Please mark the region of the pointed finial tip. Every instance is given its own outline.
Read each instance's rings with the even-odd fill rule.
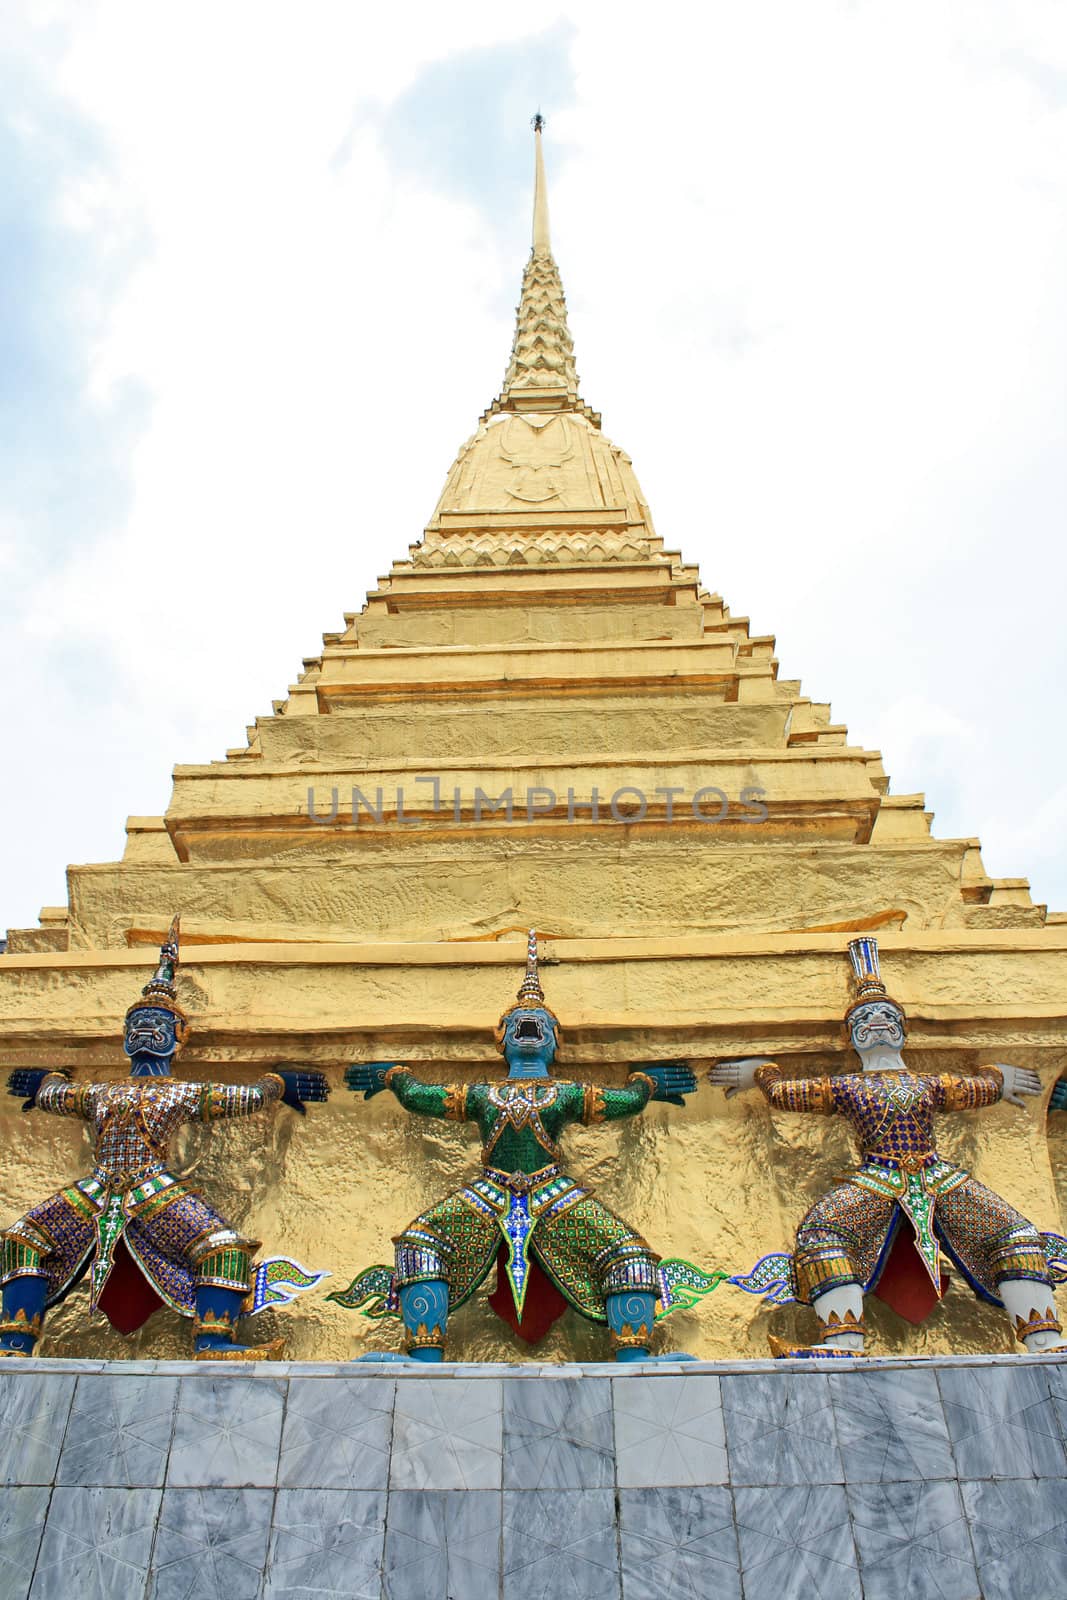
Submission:
[[[517,996],[517,1005],[528,1007],[542,1005],[544,1001],[544,994],[538,974],[538,943],[536,929],[530,929],[527,938],[527,957],[525,974]]]
[[[541,132],[545,122],[539,109],[532,122],[535,133],[535,175],[532,244],[534,253],[551,255],[551,248],[547,200]]]

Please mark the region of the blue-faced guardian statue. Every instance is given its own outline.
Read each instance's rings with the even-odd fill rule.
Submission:
[[[0,1356],[31,1355],[38,1341],[47,1309],[61,1301],[89,1274],[91,1312],[104,1314],[121,1333],[133,1332],[162,1304],[192,1321],[197,1359],[255,1359],[280,1355],[281,1341],[251,1349],[235,1342],[235,1328],[252,1285],[253,1255],[259,1244],[234,1229],[195,1191],[167,1169],[169,1141],[183,1124],[248,1116],[284,1103],[302,1114],[305,1101],[324,1101],[329,1090],[321,1073],[296,1071],[269,1073],[252,1085],[175,1081],[170,1070],[191,1029],[177,998],[179,923],[176,917],[160,953],[159,967],[125,1018],[124,1049],[130,1060],[129,1081],[78,1084],[36,1068],[11,1072],[8,1092],[25,1100],[24,1110],[83,1119],[93,1130],[93,1171],[36,1206],[2,1230],[2,1313],[0,1317]],[[316,1280],[288,1262],[304,1278],[301,1288]]]

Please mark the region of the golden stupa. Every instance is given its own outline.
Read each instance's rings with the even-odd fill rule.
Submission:
[[[38,929],[12,930],[0,966],[0,1065],[65,1066],[78,1078],[126,1075],[120,1025],[176,909],[182,916],[181,998],[194,1027],[179,1076],[245,1078],[284,1062],[328,1071],[335,1086],[329,1105],[187,1136],[178,1164],[236,1225],[344,1284],[358,1267],[390,1257],[390,1235],[463,1172],[471,1131],[412,1120],[386,1095],[366,1105],[339,1086],[348,1062],[406,1060],[428,1077],[499,1073],[492,1026],[515,990],[528,926],[541,932],[545,990],[566,1031],[562,1070],[621,1081],[631,1061],[687,1057],[700,1075],[715,1056],[776,1055],[784,1066],[845,1065],[846,943],[853,932],[877,930],[887,979],[910,1018],[909,1061],[934,1069],[1007,1061],[1039,1070],[1045,1100],[945,1120],[940,1144],[1047,1229],[1064,1229],[1060,1113],[1046,1131],[1046,1100],[1067,1062],[1067,918],[1032,903],[1025,880],[989,878],[976,839],[935,839],[922,795],[890,796],[880,753],[854,747],[828,708],[778,677],[773,638],[756,636],[657,535],[631,463],[581,398],[560,277],[552,252],[538,129],[533,236],[504,386],[456,458],[423,537],[334,634],[242,746],[209,765],[178,766],[166,816],[130,818],[123,860],[69,868],[69,906],[43,910]],[[730,1101],[704,1082],[684,1110],[660,1106],[621,1128],[572,1134],[569,1163],[663,1252],[736,1272],[789,1243],[799,1214],[851,1160],[845,1130],[820,1119],[774,1117],[758,1095]],[[2,1098],[5,1142],[0,1209],[9,1218],[88,1167],[81,1130]],[[768,1310],[725,1285],[694,1310],[676,1315],[659,1337],[703,1357],[764,1356],[768,1331],[805,1330],[810,1311]],[[924,1325],[915,1329],[871,1301],[872,1354],[1008,1350],[1009,1323],[957,1282]],[[128,1341],[89,1317],[83,1288],[50,1316],[42,1353],[108,1357],[185,1355],[186,1329],[166,1311]],[[331,1360],[396,1343],[396,1330],[330,1305],[320,1290],[255,1335],[285,1331],[293,1358]],[[451,1358],[517,1360],[529,1355],[480,1299],[450,1324]],[[602,1356],[595,1330],[568,1313],[536,1353],[557,1360]]]

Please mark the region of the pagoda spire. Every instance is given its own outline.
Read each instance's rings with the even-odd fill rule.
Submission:
[[[535,143],[535,176],[532,249],[534,255],[542,254],[551,256],[551,250],[546,180],[544,167],[542,138],[543,118],[539,112],[534,119]]]
[[[566,304],[559,272],[551,250],[547,195],[542,144],[544,120],[539,112],[533,120],[535,147],[535,171],[532,246],[524,274],[511,355],[499,401],[493,409],[550,411],[584,409],[579,396],[573,346],[567,323]]]

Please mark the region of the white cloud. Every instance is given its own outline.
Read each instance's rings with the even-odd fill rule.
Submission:
[[[777,630],[784,671],[850,721],[855,741],[881,747],[898,791],[934,781],[939,832],[992,833],[986,865],[1009,876],[1033,869],[1015,854],[1034,837],[1001,824],[992,784],[1005,766],[1058,793],[1065,775],[1054,727],[1067,652],[1062,640],[1064,367],[1067,356],[1067,23],[1056,5],[683,5],[655,17],[637,6],[572,8],[574,103],[548,115],[553,223],[586,395],[634,458],[660,529],[759,630]],[[16,924],[61,893],[56,868],[69,855],[110,856],[125,812],[163,808],[170,762],[217,757],[294,677],[301,660],[419,534],[457,447],[499,384],[511,332],[499,304],[514,301],[523,259],[510,218],[494,219],[393,162],[378,114],[432,63],[543,30],[567,8],[529,15],[495,5],[403,7],[383,14],[345,4],[152,7],[102,0],[92,8],[48,8],[69,34],[55,77],[59,93],[98,124],[113,156],[109,174],[71,183],[60,199],[72,233],[91,227],[121,254],[135,235],[148,243],[93,345],[88,394],[101,406],[134,382],[151,402],[130,461],[130,505],[108,530],[40,577],[9,659],[61,675],[71,649],[98,660],[104,685],[93,715],[124,721],[128,743],[71,828],[56,805],[20,843],[1,912]],[[66,741],[90,753],[83,702],[54,677],[48,726],[27,710],[23,736],[45,781]],[[1067,905],[1067,871],[1044,851],[1035,892]],[[517,175],[516,216],[527,208],[525,170]]]

